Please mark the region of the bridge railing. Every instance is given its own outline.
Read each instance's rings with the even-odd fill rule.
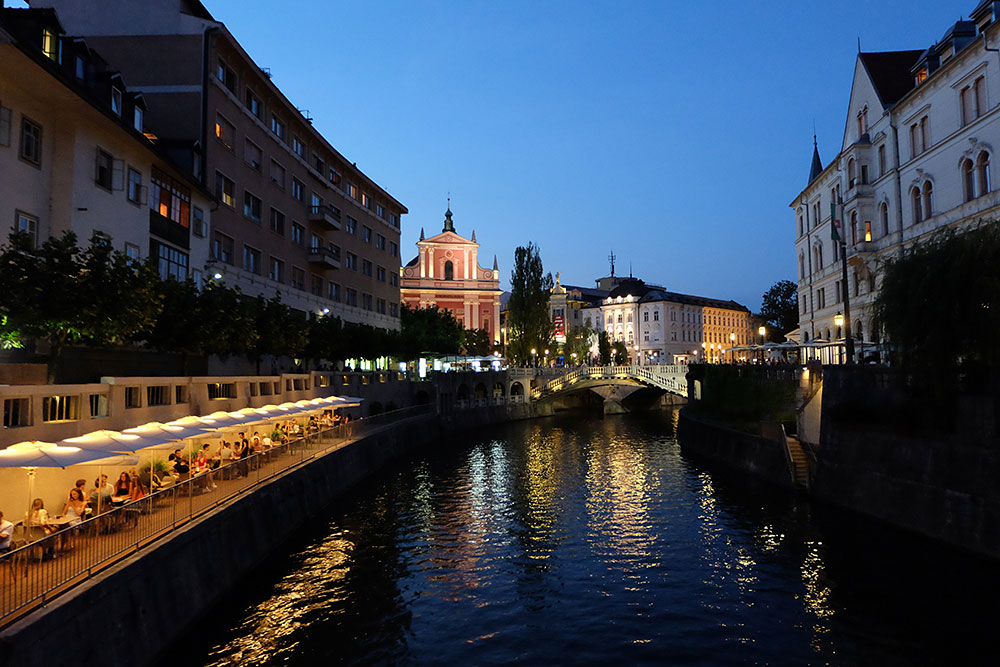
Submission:
[[[686,366],[681,365],[611,365],[607,366],[584,366],[576,367],[532,390],[531,394],[536,400],[545,394],[558,391],[582,379],[635,379],[683,396],[687,396]]]

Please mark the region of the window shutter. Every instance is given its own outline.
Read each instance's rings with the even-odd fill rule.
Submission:
[[[10,147],[11,116],[11,109],[0,106],[0,146]]]
[[[111,161],[113,166],[112,177],[112,189],[117,191],[124,190],[124,161],[115,159]]]

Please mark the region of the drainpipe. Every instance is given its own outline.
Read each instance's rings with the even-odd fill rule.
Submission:
[[[898,128],[894,122],[893,115],[893,109],[889,109],[889,122],[891,131],[895,165],[895,175],[894,179],[895,183],[897,230],[897,243],[902,244],[903,217],[902,206],[901,171],[900,154],[898,136]]]

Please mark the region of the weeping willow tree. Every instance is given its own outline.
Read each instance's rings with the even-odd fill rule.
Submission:
[[[1000,368],[1000,221],[979,221],[975,227],[957,232],[952,229],[942,230],[926,240],[911,246],[885,264],[881,288],[873,304],[876,322],[891,343],[896,360],[909,367],[939,370],[960,365]]]

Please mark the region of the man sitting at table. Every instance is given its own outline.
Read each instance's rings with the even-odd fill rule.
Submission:
[[[174,474],[178,477],[179,481],[183,481],[190,470],[189,466],[184,460],[181,449],[176,449],[168,458],[168,464],[172,467]]]
[[[0,553],[4,553],[10,550],[14,529],[14,524],[4,519],[3,511],[0,511]]]
[[[101,478],[95,479],[95,485],[89,495],[91,505],[95,513],[104,512],[111,508],[112,502],[113,487],[107,483],[107,476],[102,474]]]

